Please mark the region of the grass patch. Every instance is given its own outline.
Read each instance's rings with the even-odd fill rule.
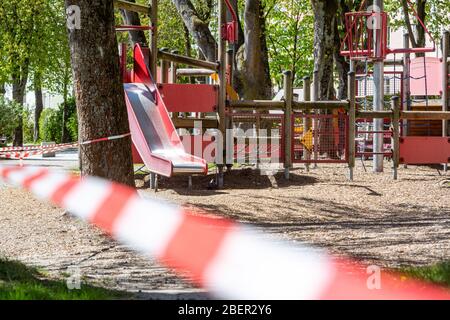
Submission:
[[[450,260],[445,262],[441,262],[430,266],[418,267],[408,267],[402,268],[398,270],[408,276],[422,280],[450,287]]]
[[[119,291],[110,290],[85,284],[82,280],[80,290],[69,290],[65,280],[47,280],[44,273],[35,268],[29,267],[19,262],[15,261],[0,259],[0,300],[106,300],[126,298],[129,297],[129,294]]]

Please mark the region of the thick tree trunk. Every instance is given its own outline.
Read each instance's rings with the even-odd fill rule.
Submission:
[[[335,94],[333,86],[333,65],[335,49],[335,37],[336,11],[338,7],[336,0],[311,0],[314,13],[314,72],[317,72],[319,80],[319,100],[331,100],[335,98]]]
[[[140,17],[139,19],[139,14],[135,12],[124,10],[120,10],[121,15],[126,25],[133,25],[140,26],[141,24]],[[137,43],[147,46],[148,46],[148,43],[143,30],[137,30],[133,31],[129,32],[131,42],[134,46]],[[135,0],[126,0],[129,2],[135,3]]]
[[[35,96],[35,100],[34,121],[34,128],[33,139],[35,143],[39,138],[40,129],[39,125],[39,121],[41,114],[43,110],[43,98],[41,82],[41,77],[38,73],[35,76],[34,90]]]
[[[198,46],[205,58],[209,61],[217,61],[217,43],[212,35],[210,30],[208,24],[201,20],[196,12],[195,8],[190,0],[172,0],[178,11],[185,25],[195,40]]]
[[[81,29],[69,30],[69,36],[76,101],[77,101],[80,140],[82,141],[128,133],[129,127],[122,82],[120,76],[119,66],[118,49],[114,26],[113,0],[66,0],[66,7],[70,5],[78,5],[81,10]],[[131,153],[131,137],[81,146],[81,159],[82,174],[99,176],[128,185],[134,186],[132,157]]]
[[[335,92],[333,84],[334,58],[335,54],[336,28],[337,19],[336,12],[338,8],[338,4],[336,0],[311,0],[314,13],[314,71],[318,78],[318,100],[335,100]],[[319,119],[319,129],[321,133],[319,135],[319,143],[318,150],[320,154],[326,154],[331,158],[337,157],[337,148],[335,147],[333,131],[333,122],[330,118]]]
[[[245,22],[244,31],[245,45],[243,49],[243,64],[239,67],[240,71],[243,76],[244,96],[245,99],[271,99],[273,94],[268,58],[268,52],[265,31],[265,23],[260,0],[246,0],[245,5]]]

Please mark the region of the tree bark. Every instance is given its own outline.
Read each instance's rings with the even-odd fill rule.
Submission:
[[[189,32],[193,37],[205,58],[209,61],[217,61],[217,43],[212,35],[210,30],[208,24],[200,19],[197,12],[196,12],[195,8],[190,0],[172,0],[178,11],[185,25]]]
[[[113,0],[65,0],[66,6],[77,5],[81,10],[81,29],[69,30],[69,36],[76,101],[77,101],[80,139],[81,141],[112,136],[129,132],[129,126],[122,82],[120,77],[118,49],[115,31]],[[131,155],[131,137],[81,146],[80,159],[83,175],[91,175],[103,177],[114,181],[132,186],[134,185],[132,156]]]
[[[39,122],[40,117],[43,110],[43,97],[42,90],[41,75],[36,73],[35,78],[34,88],[35,98],[34,123],[34,126],[33,139],[35,143],[39,138],[40,131]]]
[[[335,100],[335,92],[333,84],[334,58],[335,54],[336,28],[337,19],[336,14],[338,8],[338,4],[336,0],[311,0],[314,13],[314,71],[317,75],[318,79],[318,100]],[[331,158],[337,158],[337,148],[335,148],[333,130],[333,124],[332,119],[327,118],[323,118],[319,120],[319,143],[318,150],[320,154],[326,154]]]
[[[414,29],[413,28],[410,19],[409,12],[409,8],[407,0],[402,0],[402,8],[403,8],[405,24],[408,31],[409,37],[413,48],[425,47],[425,30],[417,20]],[[416,0],[416,8],[417,14],[420,20],[425,24],[426,14],[426,6],[427,0]],[[416,53],[416,57],[422,56],[426,55],[423,53]]]
[[[28,77],[29,60],[27,58],[22,66],[17,66],[14,71],[12,75],[12,99],[23,107]],[[18,126],[14,130],[13,142],[13,146],[23,146],[23,117],[22,112],[19,116]]]
[[[138,13],[132,11],[122,10],[121,8],[120,12],[123,19],[126,25],[133,25],[140,26],[141,24],[140,18]],[[148,47],[148,43],[143,30],[135,30],[133,31],[129,31],[130,39],[133,45],[133,46],[138,43]],[[126,0],[129,2],[135,3],[135,0]]]
[[[244,32],[245,46],[239,50],[243,50],[242,65],[237,67],[243,76],[242,78],[244,89],[244,98],[249,100],[264,99],[271,99],[273,94],[268,58],[268,53],[265,30],[265,21],[260,0],[246,0],[245,5],[245,14],[244,12],[245,21]]]
[[[333,84],[333,65],[335,49],[336,12],[338,7],[336,0],[311,0],[314,13],[314,71],[318,72],[319,84],[319,100],[331,100],[335,98],[335,94]]]

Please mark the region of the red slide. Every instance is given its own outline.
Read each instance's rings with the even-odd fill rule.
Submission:
[[[132,141],[144,163],[149,170],[163,176],[170,177],[175,174],[206,174],[208,166],[205,160],[194,156],[186,152],[169,115],[167,109],[148,68],[149,52],[147,48],[136,45],[134,49],[134,70],[131,83],[124,83],[125,95]]]

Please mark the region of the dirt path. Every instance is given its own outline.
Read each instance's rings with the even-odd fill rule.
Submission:
[[[419,265],[450,259],[450,189],[439,186],[439,182],[450,176],[440,176],[436,170],[422,167],[400,168],[399,181],[392,181],[389,170],[382,174],[363,173],[360,163],[353,182],[348,182],[345,177],[346,170],[344,166],[322,165],[306,174],[303,169],[295,169],[292,182],[287,182],[279,175],[272,178],[262,176],[251,170],[236,170],[226,177],[226,188],[222,190],[208,190],[207,185],[211,177],[194,177],[194,188],[188,191],[186,178],[161,179],[157,196],[191,207],[196,206],[208,211],[255,225],[265,232],[327,248],[333,253],[350,255],[371,263],[392,267],[403,265]],[[101,235],[99,231],[65,214],[62,210],[36,200],[26,192],[2,185],[0,189],[0,256],[18,260],[45,269],[51,278],[65,276],[68,266],[78,266],[84,278],[91,282],[111,288],[132,291],[142,291],[142,298],[193,298],[202,296],[200,292],[152,261],[137,255]],[[154,192],[150,190],[139,190],[147,196],[155,196]]]

